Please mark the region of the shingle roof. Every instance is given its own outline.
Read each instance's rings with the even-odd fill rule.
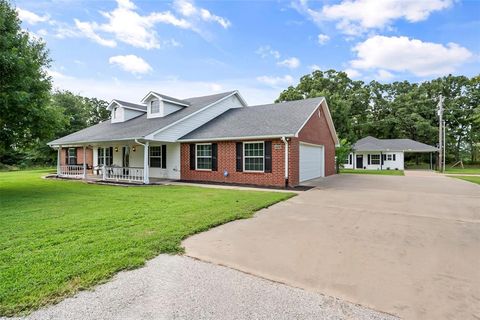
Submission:
[[[215,139],[247,137],[276,136],[293,135],[297,133],[322,101],[323,97],[272,104],[231,109],[188,134],[178,140],[208,140]]]
[[[164,99],[179,103],[184,104],[190,105],[191,104],[187,101],[188,99],[183,100],[172,97],[162,94],[152,91],[152,93]]]
[[[109,120],[103,122],[47,143],[51,145],[70,144],[85,142],[95,142],[121,140],[136,138],[141,138],[151,133],[175,122],[205,107],[210,104],[234,93],[235,91],[228,92],[205,96],[188,98],[183,100],[188,102],[189,106],[163,117],[147,119],[147,115],[145,114],[139,116],[124,122],[113,123]]]
[[[143,110],[146,112],[147,110],[147,106],[145,105],[137,104],[124,101],[116,99],[113,101],[115,101],[125,107],[129,108],[129,107],[131,108]]]
[[[368,136],[359,140],[352,146],[355,151],[400,151],[423,152],[434,152],[439,150],[437,148],[426,144],[409,139],[379,139],[369,136]]]

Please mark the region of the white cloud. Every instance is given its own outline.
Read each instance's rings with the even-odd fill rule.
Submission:
[[[328,35],[324,34],[319,34],[318,37],[318,43],[321,45],[323,45],[330,40],[330,37]]]
[[[76,19],[74,20],[75,24],[78,29],[84,37],[88,38],[101,45],[109,47],[116,47],[117,44],[116,41],[109,39],[105,39],[95,33],[94,29],[98,28],[98,25],[95,23],[82,22]]]
[[[216,15],[212,13],[208,10],[203,8],[199,8],[195,6],[193,1],[189,0],[174,0],[174,6],[179,13],[186,17],[194,18],[202,20],[206,22],[213,22],[217,23],[221,26],[226,29],[231,26],[231,22],[227,19]]]
[[[393,78],[394,76],[395,75],[390,72],[382,69],[379,69],[376,74],[375,78],[379,80],[389,80]]]
[[[321,67],[319,65],[315,64],[311,65],[310,64],[309,68],[312,72],[314,71],[321,70]]]
[[[152,69],[150,65],[146,61],[139,57],[134,55],[119,55],[117,56],[113,56],[109,58],[109,63],[119,66],[122,69],[128,72],[135,74],[144,74],[150,72]]]
[[[220,92],[222,89],[223,91],[223,89],[222,85],[221,85],[217,83],[212,83],[210,86],[211,90],[215,92]]]
[[[443,10],[451,6],[454,0],[427,0],[423,1],[413,0],[343,0],[339,4],[325,5],[320,9],[311,9],[308,5],[307,0],[299,0],[293,4],[296,9],[307,16],[316,23],[321,25],[328,20],[337,21],[336,27],[344,33],[350,35],[358,35],[365,32],[370,29],[381,29],[390,27],[395,20],[403,19],[412,23],[427,19],[432,12]]]
[[[270,86],[273,87],[279,87],[293,84],[294,80],[292,76],[288,75],[286,75],[282,77],[268,76],[261,76],[257,77],[257,81]]]
[[[352,78],[357,78],[361,76],[361,73],[357,70],[350,68],[345,69],[344,71],[347,75],[349,78],[354,79]]]
[[[274,50],[268,45],[264,46],[262,46],[258,48],[255,52],[256,54],[260,55],[261,58],[266,58],[270,56],[271,56],[275,59],[280,59],[280,52],[276,50]]]
[[[271,103],[280,95],[281,89],[256,84],[251,78],[241,79],[218,79],[218,83],[214,83],[205,81],[189,81],[176,78],[148,80],[144,79],[137,79],[123,80],[116,78],[80,78],[68,76],[57,72],[53,72],[52,76],[55,88],[59,88],[69,90],[77,94],[89,97],[95,97],[109,101],[113,99],[117,99],[134,102],[139,102],[148,91],[153,90],[178,98],[185,98],[218,93],[218,88],[222,91],[227,91],[238,90],[246,100],[251,105],[259,104]],[[221,89],[217,85],[221,84]],[[184,89],[188,87],[188,92]]]
[[[300,65],[300,61],[299,59],[295,57],[290,57],[292,58],[288,58],[282,61],[277,62],[277,65],[286,67],[292,69],[298,68]]]
[[[357,58],[349,62],[352,67],[358,69],[382,69],[391,71],[406,72],[410,72],[417,76],[433,76],[444,75],[453,72],[457,67],[470,59],[473,55],[469,50],[454,43],[448,43],[446,46],[441,44],[429,42],[423,42],[417,39],[410,39],[404,36],[398,37],[374,36],[358,44],[352,50],[357,53]]]
[[[29,24],[33,25],[42,22],[46,22],[51,18],[47,15],[40,16],[30,11],[24,9],[16,8],[17,11],[19,19]]]

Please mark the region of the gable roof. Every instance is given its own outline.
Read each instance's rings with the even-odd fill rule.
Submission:
[[[137,104],[124,101],[116,99],[115,100],[114,98],[107,108],[108,109],[114,103],[115,103],[126,108],[136,110],[144,111],[146,112],[147,110],[147,106],[145,105]]]
[[[212,95],[188,98],[183,100],[189,103],[188,107],[183,108],[164,117],[147,119],[147,113],[143,114],[124,122],[113,123],[109,120],[100,123],[47,143],[50,145],[63,145],[93,142],[124,140],[140,139],[159,129],[170,125],[220,100],[237,93],[236,91],[231,91]]]
[[[179,99],[162,94],[152,91],[150,91],[141,101],[143,102],[149,97],[152,95],[156,96],[156,97],[161,99],[165,101],[180,105],[184,106],[188,106],[191,104],[185,99],[186,100]]]
[[[427,152],[434,152],[439,150],[437,148],[420,142],[409,139],[379,139],[369,136],[368,136],[359,140],[352,146],[355,151],[394,151]]]
[[[243,108],[231,109],[200,127],[179,139],[181,141],[190,141],[223,140],[245,138],[251,138],[291,136],[296,136],[300,130],[318,107],[324,101],[323,97],[272,104],[253,106]]]

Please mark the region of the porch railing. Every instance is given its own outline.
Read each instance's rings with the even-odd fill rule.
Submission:
[[[62,165],[58,168],[60,168],[60,172],[58,174],[59,176],[70,177],[83,177],[84,172],[83,169],[83,165]]]
[[[123,180],[130,181],[143,182],[144,176],[144,167],[117,167],[107,166],[105,169],[105,178],[111,180],[118,180],[116,181]]]

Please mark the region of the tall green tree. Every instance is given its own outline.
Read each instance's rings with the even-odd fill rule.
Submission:
[[[56,128],[56,111],[49,105],[51,84],[51,80],[46,71],[50,63],[50,59],[44,42],[31,38],[28,33],[21,29],[20,21],[15,10],[7,0],[0,0],[0,142],[0,163],[12,161],[11,156],[14,151],[50,136]]]

